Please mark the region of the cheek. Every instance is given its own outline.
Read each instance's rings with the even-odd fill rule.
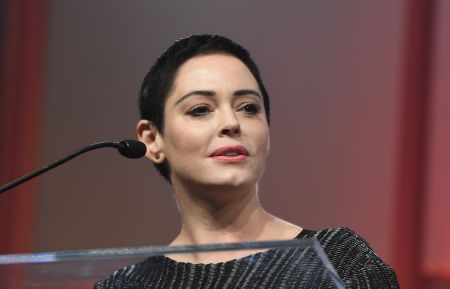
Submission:
[[[191,127],[184,122],[172,122],[167,125],[167,129],[165,134],[166,142],[166,146],[165,146],[168,156],[172,155],[178,158],[182,158],[187,156],[191,153],[198,153],[205,149],[207,142],[207,138],[205,134],[205,130],[203,129]]]
[[[259,151],[263,154],[268,155],[270,148],[270,136],[268,128],[264,127],[266,128],[262,128],[256,131],[254,135],[256,140],[257,140],[257,146]]]
[[[270,133],[267,133],[266,142],[266,155],[268,156],[270,152]]]

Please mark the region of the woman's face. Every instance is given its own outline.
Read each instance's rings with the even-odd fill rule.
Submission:
[[[269,131],[262,98],[257,82],[245,64],[235,57],[225,54],[207,54],[193,57],[184,63],[179,69],[175,77],[173,86],[166,100],[165,109],[164,131],[160,137],[161,150],[170,165],[172,183],[183,182],[197,185],[230,186],[254,185],[258,182],[263,173],[267,156],[269,151]]]

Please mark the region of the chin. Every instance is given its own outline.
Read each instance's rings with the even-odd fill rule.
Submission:
[[[214,168],[210,169],[196,170],[194,169],[186,171],[191,173],[183,174],[178,174],[178,178],[181,182],[192,185],[195,187],[200,186],[215,188],[230,188],[247,187],[256,185],[263,173],[255,173],[260,170],[254,170],[247,168],[219,168],[221,169]]]
[[[212,176],[213,178],[214,179],[208,178],[210,179],[206,182],[210,185],[214,186],[229,187],[233,188],[237,187],[253,185],[257,183],[258,179],[253,175],[249,175],[245,173],[239,172],[241,173],[234,173],[222,174],[215,176],[217,177]]]

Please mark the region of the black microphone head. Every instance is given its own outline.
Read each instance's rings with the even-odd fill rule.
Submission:
[[[146,145],[143,143],[139,141],[135,140],[124,140],[119,143],[120,146],[118,150],[125,157],[134,159],[142,157],[146,154]]]

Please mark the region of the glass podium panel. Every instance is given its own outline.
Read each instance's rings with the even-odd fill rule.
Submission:
[[[207,280],[208,276],[202,276],[202,284],[214,282],[226,282],[229,288],[293,288],[345,288],[342,281],[333,268],[323,250],[315,239],[295,239],[284,241],[269,241],[242,243],[212,244],[189,246],[122,248],[24,254],[0,255],[0,289],[84,289],[93,288],[96,282],[106,279],[119,269],[129,266],[124,270],[114,273],[119,277],[129,276],[133,270],[149,264],[167,264],[171,265],[186,266],[176,272],[177,278],[169,275],[174,273],[160,270],[161,274],[169,274],[167,280],[159,276],[159,287],[154,288],[178,288],[189,287],[183,280],[184,273],[192,288],[198,288],[200,283],[195,283],[199,274],[195,273],[195,269],[203,270],[207,267],[212,276],[212,280]],[[238,256],[234,260],[211,264],[198,264],[184,260],[206,260],[214,254],[218,254],[222,257],[231,256]],[[146,274],[131,278],[138,279],[153,278],[148,269]],[[156,267],[146,266],[147,269]],[[183,261],[177,263],[173,260]],[[130,266],[137,263],[141,265]],[[235,276],[236,272],[241,272]]]

